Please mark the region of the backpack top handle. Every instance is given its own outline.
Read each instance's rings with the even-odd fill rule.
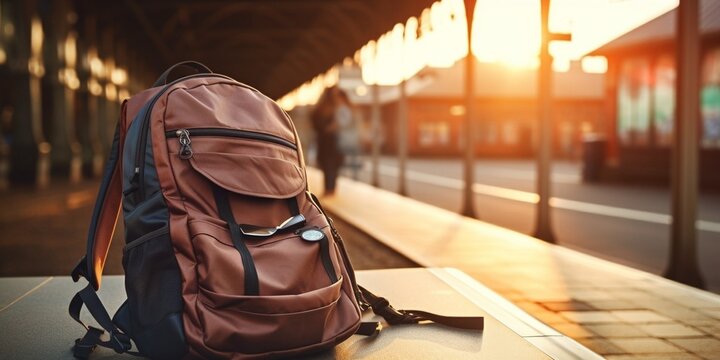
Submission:
[[[162,73],[158,79],[153,85],[152,87],[162,86],[167,84],[167,80],[169,76],[173,71],[179,67],[188,67],[194,69],[198,73],[213,73],[213,71],[203,64],[199,62],[193,61],[182,61],[172,66]]]

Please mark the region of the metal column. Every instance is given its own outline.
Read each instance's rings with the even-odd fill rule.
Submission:
[[[672,209],[671,242],[669,265],[665,273],[665,277],[694,286],[702,287],[704,282],[698,268],[697,257],[697,232],[696,228],[698,187],[698,162],[699,86],[700,48],[698,0],[682,0],[679,5],[677,13],[676,58],[677,67],[676,90],[677,104],[676,108],[674,146],[672,156]]]
[[[371,91],[372,102],[371,113],[371,123],[372,145],[371,150],[372,174],[371,184],[376,187],[380,187],[379,174],[379,161],[381,142],[383,134],[381,127],[381,119],[379,95],[379,85],[373,83]]]
[[[464,143],[465,149],[464,154],[463,173],[464,177],[463,202],[461,214],[473,218],[477,216],[475,211],[473,186],[474,182],[475,128],[473,121],[475,115],[474,86],[474,74],[475,60],[472,54],[472,27],[476,0],[465,0],[465,4],[467,25],[467,37],[468,51],[465,61],[465,115],[463,125],[464,131]]]
[[[399,170],[398,179],[398,193],[404,196],[408,195],[406,184],[406,166],[408,154],[408,117],[407,104],[406,81],[404,78],[399,85],[399,94],[397,114],[398,118],[397,128],[398,132],[398,166]]]
[[[551,35],[548,26],[549,20],[550,0],[541,0],[541,31],[540,66],[538,72],[538,90],[537,98],[538,120],[537,126],[538,134],[536,184],[537,192],[539,196],[536,211],[536,221],[533,236],[548,242],[555,243],[551,222],[551,210],[549,202],[551,195],[551,173],[552,133],[553,129],[551,108],[552,104],[551,94],[552,90],[551,78],[552,74],[552,58],[549,52],[549,43]]]

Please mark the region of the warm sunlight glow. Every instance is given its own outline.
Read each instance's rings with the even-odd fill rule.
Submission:
[[[450,107],[449,112],[451,115],[456,116],[461,116],[465,115],[466,111],[466,110],[464,105],[454,105]]]
[[[107,100],[112,101],[118,100],[117,99],[117,89],[115,85],[111,83],[107,83],[105,86],[105,93]]]
[[[111,81],[117,85],[122,85],[126,83],[127,79],[127,73],[124,69],[120,68],[117,68],[112,71],[111,76]]]
[[[39,18],[36,16],[31,19],[31,53],[28,62],[28,69],[30,73],[38,77],[44,76],[45,71],[42,58],[42,53],[44,34],[42,24]]]
[[[362,78],[367,84],[396,85],[404,79],[409,79],[425,67],[449,67],[467,54],[467,35],[463,0],[444,0],[435,3],[431,8],[423,11],[419,20],[413,16],[404,24],[398,24],[390,31],[381,36],[377,41],[370,41],[360,50],[358,58],[362,71]]]
[[[567,72],[570,70],[571,64],[570,60],[566,58],[554,58],[552,64],[552,70],[555,72]]]
[[[531,65],[538,54],[540,41],[539,34],[540,25],[539,10],[540,0],[505,0],[501,1],[487,0],[479,0],[476,6],[473,27],[474,40],[472,46],[473,52],[480,61],[487,62],[502,62],[515,67],[523,67]]]
[[[406,74],[403,73],[404,27],[402,24],[396,24],[392,31],[385,34],[378,40],[375,58],[376,65],[374,69],[375,73],[375,80],[377,84],[384,85],[392,85],[400,83]]]
[[[360,49],[358,63],[362,64],[362,73],[361,71],[362,80],[367,84],[371,85],[376,83],[377,73],[376,66],[377,68],[377,63],[375,62],[376,46],[376,41],[372,40]]]
[[[112,75],[115,69],[115,62],[113,58],[109,58],[107,59],[106,59],[103,65],[104,72],[103,77],[111,81],[112,81]]]
[[[608,64],[607,58],[603,56],[587,56],[582,59],[581,65],[584,72],[589,73],[597,73],[599,74],[607,72]]]
[[[678,0],[626,0],[622,1],[608,0],[553,0],[551,3],[549,31],[573,34],[570,42],[550,42],[550,52],[557,61],[553,67],[556,71],[567,71],[569,67],[569,60],[578,60],[584,55],[607,42],[664,13],[677,6]],[[537,63],[536,59],[539,52],[540,28],[539,0],[478,0],[475,11],[475,21],[473,25],[473,52],[481,62],[499,62],[514,67],[535,67]]]
[[[355,94],[362,97],[363,96],[367,95],[368,91],[367,87],[364,85],[360,85],[355,88]]]
[[[445,1],[436,2],[432,7],[429,14],[430,26],[430,30],[425,40],[425,51],[427,55],[427,65],[431,67],[450,67],[457,61],[467,55],[467,30],[464,4],[462,0]]]
[[[64,50],[65,60],[66,66],[74,68],[76,64],[77,58],[77,34],[74,32],[69,32],[66,38],[64,45]]]
[[[31,19],[31,50],[32,56],[39,56],[42,52],[43,43],[44,35],[42,23],[40,19],[36,16]]]
[[[129,98],[130,96],[129,91],[126,89],[121,89],[118,93],[118,99],[121,103],[124,100]]]
[[[325,88],[335,86],[339,79],[339,70],[338,66],[334,66],[326,71],[326,72],[317,76],[281,98],[277,102],[281,107],[287,111],[289,111],[298,106],[310,105],[316,103]]]
[[[369,42],[355,53],[354,59],[361,68],[362,79],[366,84],[395,85],[414,76],[425,67],[450,67],[467,55],[467,31],[464,0],[441,0],[422,12],[419,18],[412,17],[402,24],[398,24],[378,39]],[[553,0],[551,4],[549,30],[558,33],[571,33],[572,41],[552,41],[549,46],[554,59],[553,68],[557,73],[570,71],[571,60],[578,60],[591,51],[677,6],[679,0]],[[501,63],[510,68],[521,69],[533,69],[539,66],[540,23],[539,0],[478,0],[474,13],[472,52],[482,62]],[[327,75],[320,75],[279,100],[282,106],[288,110],[298,105],[312,105],[327,84]],[[582,70],[592,73],[604,73],[607,69],[607,60],[591,58],[582,61]]]
[[[88,89],[91,94],[95,96],[99,96],[102,94],[103,90],[102,85],[100,85],[98,81],[94,78],[90,78],[88,81]]]

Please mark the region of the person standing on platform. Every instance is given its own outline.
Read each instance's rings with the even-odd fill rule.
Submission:
[[[352,169],[353,178],[358,180],[358,172],[362,165],[359,157],[361,148],[360,139],[360,134],[359,125],[356,119],[354,108],[346,92],[339,88],[335,88],[335,94],[337,103],[335,117],[339,127],[338,140],[339,151],[344,155],[348,157],[347,165]]]
[[[317,144],[317,164],[323,172],[324,178],[324,196],[330,196],[334,195],[336,188],[336,182],[339,171],[344,161],[344,156],[338,145],[339,135],[339,125],[335,115],[338,108],[338,101],[337,88],[333,87],[325,90],[315,106],[311,114],[311,119],[314,130],[316,134]]]

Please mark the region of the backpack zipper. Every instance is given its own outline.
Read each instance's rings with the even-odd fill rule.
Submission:
[[[237,85],[251,90],[257,92],[257,90],[242,83],[238,83],[231,78],[224,75],[211,73],[203,73],[191,75],[177,79],[167,84],[150,100],[142,120],[140,132],[139,145],[136,150],[134,166],[134,173],[131,182],[131,186],[137,189],[139,195],[140,201],[145,199],[144,169],[145,167],[145,152],[147,144],[150,118],[153,108],[158,99],[174,84],[190,79],[202,77],[219,77],[237,83]]]
[[[193,128],[189,129],[181,129],[165,131],[166,138],[178,138],[180,146],[179,157],[184,160],[191,158],[193,154],[191,143],[191,136],[208,136],[231,137],[269,142],[297,150],[297,145],[283,138],[273,135],[262,133],[244,130],[217,128]]]

